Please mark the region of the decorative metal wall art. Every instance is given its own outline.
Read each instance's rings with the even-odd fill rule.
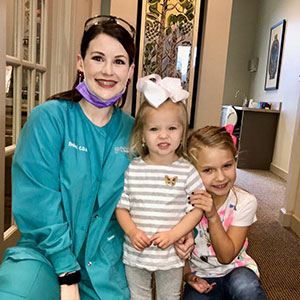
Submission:
[[[140,18],[137,23],[138,32],[137,33],[137,44],[139,55],[136,63],[137,73],[134,84],[138,78],[154,73],[163,77],[173,77],[180,78],[183,88],[190,92],[190,96],[187,102],[187,108],[189,115],[189,119],[190,127],[193,128],[198,75],[199,61],[201,43],[202,25],[204,6],[204,0],[139,0],[138,15]],[[143,100],[141,95],[134,90],[135,95],[132,110],[134,115]]]

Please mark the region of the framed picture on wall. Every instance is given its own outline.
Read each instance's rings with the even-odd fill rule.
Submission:
[[[279,22],[271,28],[270,33],[269,42],[268,55],[266,71],[265,82],[265,90],[271,90],[278,89],[280,72],[281,59],[282,55],[282,50],[284,38],[285,26],[286,22],[283,18],[283,20]]]
[[[151,74],[159,74],[161,78],[168,77],[173,77],[180,78],[182,87],[189,92],[190,95],[187,101],[187,107],[189,118],[189,126],[193,129],[198,77],[199,75],[199,62],[200,54],[204,7],[204,0],[192,0],[188,1],[172,0],[139,0],[138,4],[136,41],[138,54],[135,64],[135,75],[133,79],[133,88],[132,115],[134,116],[143,100],[141,93],[137,92],[136,87],[137,79]]]

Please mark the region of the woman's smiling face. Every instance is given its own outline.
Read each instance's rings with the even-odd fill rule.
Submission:
[[[85,79],[89,88],[93,91],[92,92],[102,99],[107,100],[122,92],[126,85],[129,77],[131,77],[133,73],[133,65],[129,66],[129,58],[128,54],[120,42],[116,39],[106,34],[102,33],[93,38],[90,43],[83,61],[80,55],[77,56],[77,66],[79,70],[84,72]]]

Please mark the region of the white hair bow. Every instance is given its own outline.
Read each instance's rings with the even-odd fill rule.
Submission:
[[[166,99],[170,98],[174,103],[186,100],[189,96],[189,92],[188,92],[182,88],[180,78],[165,77],[163,80],[158,74],[152,74],[147,76],[140,78],[137,83],[137,90],[143,93],[145,97],[150,104],[156,108],[158,108]]]

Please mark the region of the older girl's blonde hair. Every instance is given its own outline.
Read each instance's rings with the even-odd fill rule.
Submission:
[[[155,108],[147,102],[149,101],[144,101],[139,108],[137,115],[136,114],[134,125],[131,134],[129,142],[129,154],[130,158],[137,156],[141,156],[143,159],[149,152],[148,147],[143,142],[143,132],[145,124],[147,111],[151,108]],[[181,111],[181,121],[183,129],[182,140],[179,146],[176,150],[176,154],[180,157],[182,156],[187,157],[187,146],[186,142],[188,129],[188,117],[186,107],[184,103],[181,101],[173,104],[178,105]],[[162,105],[169,101],[173,100],[167,99]]]
[[[218,147],[222,149],[230,150],[235,158],[237,154],[237,150],[234,144],[233,140],[231,136],[224,127],[214,126],[207,126],[197,130],[190,135],[187,141],[187,150],[188,156],[191,162],[196,166],[198,162],[198,157],[199,153],[203,147]]]

